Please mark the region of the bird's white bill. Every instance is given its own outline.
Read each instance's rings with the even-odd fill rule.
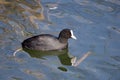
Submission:
[[[72,30],[70,30],[71,34],[71,38],[76,39],[77,39],[74,35]]]

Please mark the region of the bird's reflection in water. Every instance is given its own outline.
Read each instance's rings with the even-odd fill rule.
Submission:
[[[64,65],[71,66],[72,64],[72,60],[75,58],[71,56],[70,55],[68,51],[68,48],[62,49],[64,50],[60,50],[46,51],[42,51],[32,50],[24,48],[23,50],[27,52],[31,57],[40,58],[42,59],[44,56],[52,56],[50,55],[55,56],[57,56],[59,59],[62,65]],[[57,68],[63,71],[67,71],[67,69],[63,67],[59,67]]]

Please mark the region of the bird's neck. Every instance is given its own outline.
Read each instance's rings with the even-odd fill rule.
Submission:
[[[68,43],[68,39],[59,37],[60,38],[58,38],[61,43]]]

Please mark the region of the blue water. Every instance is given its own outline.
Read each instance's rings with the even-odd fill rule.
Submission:
[[[39,4],[34,1],[28,0],[23,1],[15,3],[16,5],[11,5],[7,6],[4,4],[0,6],[1,7],[0,14],[0,80],[120,80],[120,75],[119,77],[120,71],[120,1],[118,0],[41,0],[40,4]],[[70,39],[69,41],[69,45],[67,54],[68,54],[73,57],[77,57],[77,60],[83,56],[85,54],[90,51],[93,53],[87,57],[84,61],[77,66],[76,67],[69,65],[65,65],[61,63],[59,58],[58,57],[58,56],[53,55],[51,56],[49,55],[42,58],[31,57],[27,52],[21,51],[17,52],[17,53],[15,57],[13,57],[13,52],[19,48],[21,48],[21,42],[25,39],[31,36],[43,33],[47,33],[52,34],[56,36],[58,36],[59,32],[60,31],[65,28],[69,28],[73,30],[77,38],[77,40]],[[38,12],[43,12],[44,18],[44,19],[35,16]],[[66,70],[65,71],[60,69],[58,68],[62,68]],[[16,8],[13,7],[17,5],[19,7]],[[40,5],[42,5],[42,8],[40,8]],[[8,6],[13,6],[11,7]],[[36,7],[33,6],[38,6]],[[33,12],[31,11],[34,10]],[[37,17],[35,18],[32,17]]]

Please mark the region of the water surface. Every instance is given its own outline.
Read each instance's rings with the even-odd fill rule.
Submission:
[[[120,75],[119,77],[120,71],[120,29],[120,0],[39,0],[42,2],[32,0],[28,0],[6,1],[2,0],[4,1],[0,1],[0,57],[0,79],[3,80],[120,80]],[[44,56],[43,58],[39,58],[34,56],[33,57],[26,52],[22,51],[18,52],[15,57],[12,56],[14,51],[21,47],[21,42],[25,39],[34,35],[45,33],[53,34],[58,37],[59,31],[65,28],[69,28],[73,30],[78,40],[69,39],[69,46],[67,51],[65,52],[67,57],[63,57],[56,55],[52,55]],[[74,66],[63,64],[65,58],[67,62],[73,57],[77,57],[77,60],[90,51],[93,53],[87,57],[82,63],[75,67]],[[57,53],[59,52],[54,52]]]

